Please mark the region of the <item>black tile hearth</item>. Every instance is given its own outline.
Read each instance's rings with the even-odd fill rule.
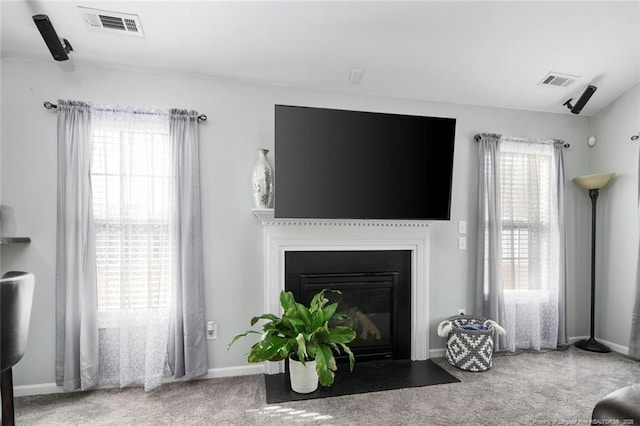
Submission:
[[[389,360],[381,360],[356,363],[353,372],[349,373],[348,366],[339,365],[333,386],[327,387],[320,386],[315,392],[307,394],[300,394],[291,390],[288,373],[284,373],[273,375],[265,375],[266,392],[268,404],[312,399],[407,388],[459,382],[459,380],[431,361]]]

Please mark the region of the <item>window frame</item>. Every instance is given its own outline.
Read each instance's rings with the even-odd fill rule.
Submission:
[[[170,216],[145,221],[134,218],[125,222],[109,216],[105,209],[105,214],[93,214],[94,227],[96,238],[96,269],[97,287],[96,302],[98,311],[105,313],[123,310],[149,310],[168,309],[175,253],[173,229],[175,218]],[[92,166],[90,170],[90,176],[92,183],[92,197],[96,194],[99,179],[104,179],[105,195],[108,190],[106,181],[109,177],[118,179],[118,203],[117,211],[128,208],[121,205],[125,202],[122,194],[125,180],[142,179],[167,179],[163,184],[170,192],[174,179],[171,157],[169,133],[152,130],[145,131],[138,128],[122,128],[97,125],[91,131]],[[127,165],[123,158],[129,155],[128,161],[135,162],[133,156],[136,150],[132,146],[137,143],[153,144],[158,143],[164,144],[162,155],[155,159],[159,164],[164,162],[159,173],[154,173],[155,167],[145,172],[125,174],[123,170]],[[94,150],[107,149],[110,143],[117,146],[116,154],[119,169],[117,173],[106,165],[97,172],[93,163],[96,158]],[[138,245],[136,241],[145,240],[149,243],[143,246],[150,255],[140,263],[131,267],[131,263],[124,260],[123,250],[130,250]],[[135,296],[136,285],[131,279],[131,271],[137,267],[141,270],[147,269],[146,278],[138,278],[138,291],[146,296]],[[110,239],[129,234],[130,238],[120,239],[118,248],[112,257]],[[168,198],[172,204],[166,207],[169,215],[175,215],[175,201],[169,193]],[[160,239],[160,243],[151,241],[156,234],[152,230],[166,228]],[[152,254],[164,242],[168,244],[167,250],[160,250],[159,258]],[[157,267],[162,271],[158,275],[164,275],[156,280],[149,279]],[[109,276],[109,264],[116,264],[114,277]],[[101,159],[105,163],[109,160],[107,152]],[[103,299],[111,292],[118,295]],[[117,284],[109,284],[110,279],[116,280]],[[105,248],[100,247],[100,243],[105,244]],[[94,196],[94,211],[96,201]]]
[[[501,264],[502,286],[503,292],[516,296],[526,294],[531,295],[537,293],[542,300],[550,300],[549,283],[545,283],[541,280],[536,279],[537,283],[532,283],[531,259],[533,255],[531,247],[531,233],[527,231],[526,244],[527,257],[515,255],[513,240],[513,235],[530,228],[531,221],[522,218],[510,219],[505,220],[504,207],[504,198],[507,192],[503,186],[505,179],[504,169],[509,165],[504,164],[505,154],[512,156],[536,156],[545,158],[546,173],[538,174],[538,187],[546,185],[548,189],[547,196],[551,197],[553,180],[552,170],[553,162],[553,151],[546,154],[504,149],[501,145],[500,150],[500,164],[498,165],[500,174],[501,233]],[[544,241],[550,244],[550,240],[552,224],[549,216],[541,215],[538,219],[536,225],[540,235],[549,236]],[[527,264],[526,279],[526,289],[522,285],[522,279],[514,279],[515,269],[513,265],[521,260],[525,260]],[[505,252],[505,238],[510,234],[512,242],[510,253]],[[520,181],[524,182],[528,179],[523,169]],[[512,206],[516,203],[512,200],[508,205]],[[540,180],[543,176],[547,176],[544,182]],[[537,197],[541,198],[545,194],[539,193]],[[518,241],[518,245],[522,246],[522,241]],[[519,169],[510,164],[514,170]],[[532,284],[537,286],[531,289]],[[509,274],[504,272],[508,270]]]

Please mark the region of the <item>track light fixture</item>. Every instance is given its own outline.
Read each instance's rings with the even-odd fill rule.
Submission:
[[[566,101],[563,105],[567,106],[570,111],[575,114],[579,114],[582,110],[585,105],[589,100],[593,94],[597,90],[597,86],[589,85],[578,100],[575,105],[570,104],[573,98]]]
[[[54,59],[58,61],[64,61],[69,59],[68,53],[74,50],[68,40],[63,38],[61,41],[47,15],[39,14],[31,16],[35,23]]]

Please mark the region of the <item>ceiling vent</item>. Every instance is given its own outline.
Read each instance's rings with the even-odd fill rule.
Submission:
[[[87,26],[92,30],[105,31],[109,32],[140,37],[144,37],[139,16],[131,14],[107,11],[77,6]]]
[[[538,84],[543,86],[562,87],[567,87],[574,83],[580,76],[558,73],[554,72],[549,72]]]

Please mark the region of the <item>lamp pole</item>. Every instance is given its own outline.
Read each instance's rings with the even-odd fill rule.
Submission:
[[[575,346],[585,350],[594,352],[607,353],[611,351],[609,347],[597,341],[594,336],[595,318],[595,298],[596,294],[595,285],[595,265],[596,261],[595,257],[596,253],[596,206],[599,193],[599,188],[589,189],[589,196],[592,202],[592,233],[591,256],[591,295],[590,318],[590,338],[575,343]]]

